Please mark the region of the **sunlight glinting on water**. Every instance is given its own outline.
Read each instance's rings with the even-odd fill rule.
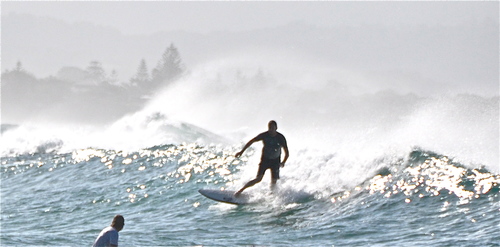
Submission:
[[[441,193],[446,193],[453,194],[462,199],[467,200],[474,198],[479,198],[480,194],[485,194],[494,186],[500,183],[500,177],[496,177],[489,173],[482,173],[476,169],[472,169],[472,174],[468,174],[468,169],[454,165],[447,157],[437,158],[431,157],[422,164],[408,167],[403,171],[407,177],[399,180],[393,188],[393,191],[400,191],[409,196],[419,193],[419,197],[430,196],[437,196]],[[467,182],[472,183],[475,187],[467,186]]]
[[[365,188],[357,187],[353,191],[359,191],[363,190],[368,191],[371,195],[377,193],[382,194],[387,198],[401,193],[405,195],[405,202],[410,203],[417,198],[412,197],[415,196],[419,198],[438,196],[444,193],[454,195],[460,199],[460,204],[468,204],[470,200],[479,198],[482,194],[486,194],[494,187],[500,185],[500,176],[474,169],[470,170],[455,164],[447,157],[430,157],[423,162],[410,165],[404,169],[399,175],[387,174],[389,175],[377,175],[370,179]],[[342,194],[331,197],[332,202],[342,201],[352,195],[348,191]],[[443,207],[447,206],[446,202]]]
[[[235,160],[234,154],[236,147],[203,146],[193,143],[194,144],[170,145],[145,149],[133,152],[95,149],[91,148],[76,150],[70,153],[71,157],[70,163],[73,164],[96,162],[104,165],[108,170],[117,169],[122,173],[133,171],[143,172],[151,168],[161,168],[165,167],[165,172],[157,177],[166,180],[176,180],[178,184],[187,183],[191,181],[194,175],[198,176],[195,182],[209,183],[218,184],[222,183],[229,185],[233,183],[233,174],[231,166],[240,164],[241,160]],[[148,186],[143,182],[136,181],[137,185],[126,187],[125,191],[127,194],[126,201],[133,203],[150,196],[147,190]],[[45,166],[47,162],[35,161],[32,160],[28,161],[17,161],[18,165],[5,167],[3,171],[9,171],[15,174],[25,171],[30,168],[35,167],[39,168]],[[60,159],[50,161],[48,172],[62,166],[66,159],[63,154]],[[110,203],[113,201],[108,198],[102,198],[98,199],[94,199],[91,203]],[[122,201],[116,201],[115,204],[120,205]],[[196,207],[200,205],[192,205]]]

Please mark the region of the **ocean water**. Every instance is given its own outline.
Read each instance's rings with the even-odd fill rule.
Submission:
[[[335,154],[312,158],[311,152],[303,151],[295,158],[314,162],[311,169],[298,167],[307,165],[291,162],[282,171],[282,179],[276,192],[268,193],[269,178],[245,192],[259,198],[258,203],[244,206],[236,206],[215,202],[200,195],[196,190],[203,188],[236,189],[244,182],[240,173],[245,170],[257,171],[251,157],[259,152],[248,152],[247,156],[237,160],[233,156],[241,146],[180,144],[176,145],[162,145],[130,151],[89,148],[60,153],[54,152],[7,155],[2,158],[1,171],[2,184],[1,189],[1,246],[35,245],[40,246],[90,246],[102,228],[108,225],[115,214],[123,214],[126,220],[125,228],[120,232],[120,246],[235,246],[239,245],[284,246],[498,246],[500,242],[499,228],[500,224],[500,176],[483,168],[469,168],[443,155],[420,149],[414,149],[397,157],[386,157],[375,162],[382,165],[353,184],[335,185],[338,174],[324,174],[323,167],[338,165]],[[339,166],[337,173],[344,176],[350,172]]]
[[[277,82],[273,84],[233,85],[230,79],[210,79],[217,67],[196,72],[157,95],[142,109],[105,126],[93,126],[71,123],[63,124],[52,119],[2,126],[0,175],[1,179],[1,246],[91,246],[99,231],[110,224],[115,214],[123,214],[126,226],[120,233],[120,246],[500,246],[499,96],[449,95],[428,96],[404,95],[388,92],[351,92],[329,85],[304,86],[297,82],[308,78],[296,77],[297,83],[286,85]],[[256,204],[237,206],[212,201],[198,193],[200,188],[237,190],[256,175],[261,147],[257,143],[240,158],[234,157],[246,141],[265,130],[270,119],[278,120],[278,130],[286,136],[290,150],[290,159],[282,170],[277,190],[271,193],[269,174],[257,185],[244,191],[256,199]]]

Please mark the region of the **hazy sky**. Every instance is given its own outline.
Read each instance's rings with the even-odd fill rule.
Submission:
[[[496,8],[492,8],[492,2],[382,2],[224,2],[122,2],[118,1],[106,2],[81,1],[77,2],[42,2],[24,1],[22,2],[1,2],[2,14],[14,13],[26,13],[38,16],[46,16],[70,22],[89,22],[100,25],[117,28],[124,34],[149,34],[160,31],[183,30],[193,32],[230,31],[241,31],[266,27],[274,27],[298,21],[320,26],[375,24],[397,25],[401,24],[452,25],[473,21],[481,21],[485,19],[498,20],[498,2]]]
[[[314,68],[326,67],[329,74],[332,66],[345,70],[353,70],[352,74],[357,76],[364,73],[371,80],[399,88],[404,88],[399,84],[416,85],[425,88],[437,81],[446,89],[453,88],[479,93],[498,93],[498,32],[492,31],[498,28],[499,14],[499,1],[411,1],[321,1],[300,2],[236,1],[199,2],[173,1],[140,2],[136,1],[53,1],[49,2],[33,1],[5,1],[1,3],[2,23],[2,70],[14,68],[17,62],[21,61],[26,69],[39,77],[54,75],[64,66],[84,68],[90,61],[99,60],[107,71],[116,70],[121,81],[126,81],[134,74],[141,59],[146,59],[150,69],[156,63],[166,44],[175,43],[181,51],[183,60],[191,70],[198,65],[232,57],[257,61],[261,67],[280,65],[285,61],[271,63],[270,58],[278,57],[290,62],[290,57],[296,57],[300,63],[292,67],[303,67],[304,62]],[[119,30],[123,35],[109,29],[76,24],[83,22]],[[336,28],[316,28],[300,29],[298,23],[320,27],[340,27]],[[167,32],[153,36],[149,35],[161,31]],[[167,31],[186,31],[191,33],[177,33]],[[250,52],[247,47],[259,47]],[[368,85],[377,84],[366,79]],[[253,58],[256,53],[264,57]],[[56,21],[44,19],[53,17]]]

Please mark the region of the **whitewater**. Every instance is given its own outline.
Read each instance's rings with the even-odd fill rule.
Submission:
[[[123,214],[126,225],[120,233],[120,246],[377,246],[500,246],[498,231],[500,224],[499,97],[432,92],[425,96],[388,89],[376,89],[348,71],[338,69],[298,68],[291,76],[288,64],[264,69],[259,80],[244,73],[259,66],[232,60],[215,62],[195,68],[189,75],[155,95],[143,110],[132,113],[105,126],[86,126],[73,123],[56,123],[48,119],[14,125],[2,125],[1,176],[1,246],[90,246],[102,228],[110,224],[114,215]],[[258,204],[242,206],[224,204],[209,200],[196,192],[201,188],[236,190],[256,175],[261,146],[255,145],[240,158],[234,156],[249,139],[266,130],[269,119],[278,121],[278,131],[286,136],[291,156],[282,171],[277,191],[269,193],[270,175],[266,175],[261,183],[244,191],[260,199]],[[238,73],[242,80],[233,80]]]

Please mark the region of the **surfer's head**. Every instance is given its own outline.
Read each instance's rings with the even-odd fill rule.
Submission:
[[[278,127],[277,128],[277,124],[276,121],[272,120],[268,123],[268,128],[269,132],[271,135],[275,135]]]
[[[113,219],[111,226],[117,230],[117,231],[121,231],[123,228],[125,224],[124,221],[124,217],[121,215],[116,215]]]

